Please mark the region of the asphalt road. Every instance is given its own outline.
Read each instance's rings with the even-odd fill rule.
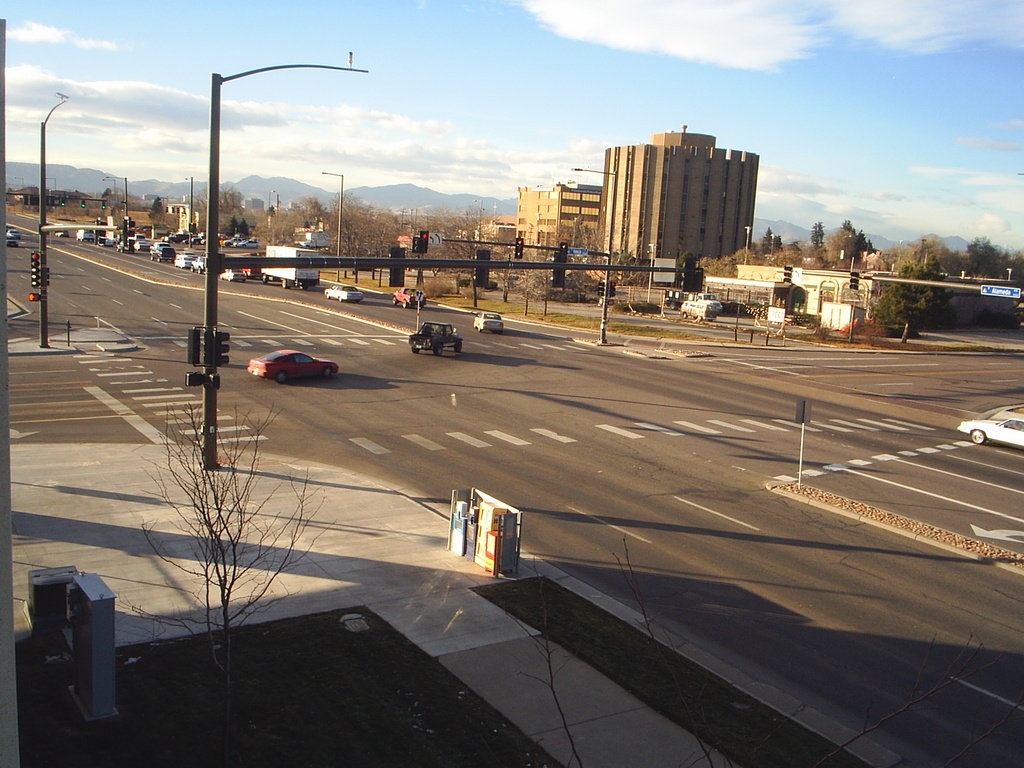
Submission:
[[[885,727],[881,738],[916,765],[938,765],[991,723],[1024,691],[1020,575],[985,565],[764,492],[765,481],[796,475],[801,430],[791,422],[796,399],[812,401],[812,421],[805,435],[804,466],[821,473],[806,482],[952,529],[1016,530],[1024,453],[964,443],[954,425],[971,412],[1020,398],[1024,371],[1012,355],[909,355],[700,345],[704,357],[646,356],[575,341],[582,335],[514,322],[501,337],[474,333],[465,313],[429,306],[422,316],[456,322],[467,339],[462,356],[410,355],[404,336],[417,317],[378,295],[355,308],[275,286],[222,284],[221,321],[232,334],[232,362],[223,372],[219,421],[225,434],[248,435],[248,421],[273,416],[264,440],[267,451],[351,467],[415,492],[426,504],[442,510],[453,487],[476,486],[525,510],[524,549],[550,560],[618,598],[631,601],[635,589],[656,621],[855,727],[902,706],[923,686],[948,684],[917,713],[904,714]],[[108,324],[140,342],[141,350],[119,358],[94,355],[15,358],[11,374],[11,437],[33,441],[139,441],[139,420],[157,429],[200,399],[183,385],[185,330],[202,318],[201,278],[136,256],[54,240],[50,246],[52,327]],[[278,385],[245,374],[247,357],[285,346],[340,362],[341,377]],[[1019,721],[986,740],[956,765],[1009,765],[1018,759],[1024,731]],[[26,269],[10,264],[12,294],[28,283]],[[11,336],[33,336],[32,316],[11,323]],[[113,413],[112,403],[138,416],[133,422]]]

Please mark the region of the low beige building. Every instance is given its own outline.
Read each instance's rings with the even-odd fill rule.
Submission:
[[[572,245],[592,245],[598,231],[601,206],[601,187],[573,182],[564,183],[560,182],[549,186],[523,187],[518,188],[518,199],[516,225],[517,236],[524,238],[526,243],[553,246],[564,240]]]

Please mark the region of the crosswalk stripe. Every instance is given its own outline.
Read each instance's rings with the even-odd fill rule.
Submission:
[[[396,342],[385,339],[374,338],[373,340],[380,344],[385,345],[395,345]]]
[[[295,344],[303,346],[316,346],[312,343],[304,339],[296,338],[292,340]]]
[[[859,418],[857,421],[876,426],[885,429],[900,431],[908,431],[907,427],[897,425],[865,418]]]
[[[721,431],[706,427],[693,423],[685,421],[675,420],[674,423],[695,431],[707,434],[721,434]]]
[[[251,347],[254,345],[247,341],[240,339],[235,339],[231,339],[231,343],[240,348],[246,348]]]
[[[845,462],[850,465],[859,466],[869,466],[873,463],[867,460],[861,459],[853,459]]]
[[[922,447],[917,449],[918,453],[928,454],[932,454],[942,452],[938,448],[928,447]]]
[[[782,419],[772,419],[772,421],[789,426],[796,428],[800,428],[801,424],[794,422]],[[821,430],[812,426],[804,425],[803,426],[806,431],[815,432],[821,431]]]
[[[544,348],[543,346],[526,343],[520,343],[519,346],[538,350],[543,350]]]
[[[779,475],[772,478],[781,482],[796,482],[797,478],[792,476],[786,475]]]
[[[502,440],[511,444],[519,446],[524,446],[532,444],[515,436],[514,436],[498,430],[485,430],[485,433],[497,439]]]
[[[659,425],[641,422],[636,422],[634,425],[643,429],[647,429],[671,436],[682,436],[684,433]]]
[[[612,425],[603,424],[599,424],[594,427],[631,439],[641,439],[643,436]]]
[[[407,434],[401,436],[405,439],[428,450],[434,451],[446,449],[442,445],[416,434]]]
[[[812,424],[816,425],[821,428],[830,429],[835,431],[844,432],[851,432],[854,430],[825,422],[813,421]]]
[[[367,346],[369,345],[369,342],[361,339],[351,338],[347,340],[351,341],[350,342],[358,345]]]
[[[344,343],[340,340],[328,337],[326,337],[321,339],[321,341],[327,344],[335,346],[344,346]]]
[[[914,429],[929,431],[935,431],[935,429],[927,426],[903,421],[890,418],[885,418],[882,420]]]
[[[890,454],[879,454],[872,457],[875,461],[888,461],[897,460],[898,458],[897,456]]]
[[[570,443],[577,442],[574,438],[568,437],[548,429],[540,428],[532,428],[531,431],[562,443]]]
[[[940,444],[936,446],[936,447],[942,450],[954,450],[958,447],[956,445],[946,444]]]
[[[459,440],[474,447],[480,448],[491,447],[491,444],[488,443],[472,436],[461,432],[448,432],[447,435],[457,440]]]
[[[386,454],[391,452],[390,450],[381,446],[373,441],[366,438],[358,438],[349,438],[350,442],[374,454]]]
[[[836,424],[839,424],[867,431],[880,431],[876,428],[854,422],[840,419],[831,419],[830,421]]]
[[[714,424],[737,431],[747,433],[753,433],[755,430],[745,427],[740,426],[723,421],[724,420],[709,419],[708,423]]]
[[[802,472],[803,476],[814,477],[820,476],[826,473],[821,471],[812,469],[807,469]]]
[[[742,422],[767,429],[777,431],[789,431],[787,429],[753,419],[741,419]]]
[[[910,457],[917,456],[917,452],[909,450],[904,450],[902,451],[898,451],[899,455]]]

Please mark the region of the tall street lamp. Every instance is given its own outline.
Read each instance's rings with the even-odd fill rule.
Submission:
[[[337,257],[341,258],[342,217],[343,205],[344,183],[344,174],[323,171],[321,175],[330,175],[340,178],[340,184],[338,200],[338,212],[337,235],[337,248],[336,253]]]
[[[194,233],[193,230],[193,221],[194,217],[193,213],[194,199],[194,177],[189,176],[190,187],[188,213],[188,223],[186,229],[189,235],[188,243],[191,245],[191,238]]]
[[[43,284],[40,288],[39,295],[39,348],[49,348],[48,337],[48,285],[47,253],[46,210],[47,206],[46,179],[46,129],[47,123],[54,111],[68,100],[68,96],[58,92],[56,96],[61,100],[51,108],[41,124],[40,139],[40,164],[38,233],[40,258],[39,263],[42,272]]]
[[[123,180],[124,186],[124,208],[122,230],[122,247],[127,248],[132,246],[128,241],[128,232],[130,220],[128,197],[128,182],[127,177],[118,177],[108,176],[103,179],[118,182]]]
[[[349,67],[308,64],[279,65],[254,69],[226,77],[216,73],[211,73],[210,136],[208,190],[204,318],[203,401],[203,469],[216,471],[220,466],[217,455],[217,391],[220,382],[217,372],[217,354],[215,349],[206,350],[206,344],[214,345],[217,334],[217,298],[218,279],[222,269],[222,255],[219,251],[219,200],[221,92],[224,83],[261,73],[278,70],[306,68],[358,72],[368,72],[351,67],[353,54],[349,53]]]
[[[608,293],[611,282],[611,262],[613,246],[613,228],[611,222],[614,215],[614,205],[617,177],[617,172],[580,168],[573,168],[572,171],[596,173],[610,178],[611,193],[609,197],[608,249],[606,256],[605,294],[602,298],[602,313],[600,327],[600,344],[607,345],[607,333],[609,300]]]

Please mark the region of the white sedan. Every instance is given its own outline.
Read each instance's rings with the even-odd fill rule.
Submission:
[[[246,276],[243,272],[236,270],[225,270],[219,275],[219,279],[227,281],[246,281]]]
[[[981,445],[990,442],[1024,448],[1024,420],[1012,418],[1004,420],[983,419],[979,420],[970,420],[961,422],[957,428],[961,432],[967,433],[973,443]]]
[[[500,313],[490,312],[481,312],[474,315],[473,327],[480,332],[487,331],[502,334],[504,329],[503,322]]]
[[[364,297],[364,293],[354,286],[348,285],[334,285],[324,291],[325,298],[330,299],[335,299],[341,302],[350,302],[359,303]]]

